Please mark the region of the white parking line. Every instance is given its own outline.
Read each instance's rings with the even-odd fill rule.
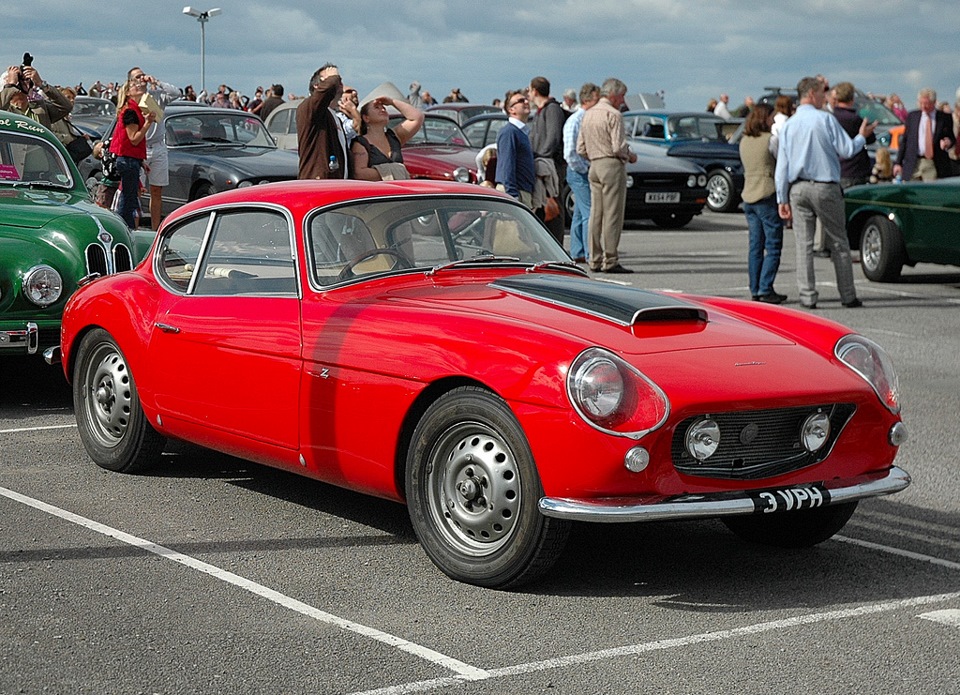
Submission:
[[[925,613],[917,617],[950,626],[960,628],[960,610],[956,609],[947,609]]]
[[[0,430],[0,434],[7,434],[48,430],[77,428],[76,422],[72,424],[44,426],[29,427]]]
[[[960,592],[911,598],[801,616],[751,625],[733,629],[698,634],[685,637],[667,639],[528,663],[488,671],[487,678],[501,678],[560,668],[566,668],[592,662],[684,647],[692,645],[738,638],[744,636],[790,629],[795,627],[883,613],[913,607],[960,599]],[[428,680],[355,693],[351,695],[398,695],[402,693],[423,692],[455,684],[464,679],[446,678]]]
[[[5,488],[0,487],[0,495],[80,526],[176,562],[248,591],[284,607],[320,621],[383,643],[454,672],[458,675],[457,682],[485,679],[490,676],[487,672],[430,649],[376,629],[341,618],[294,599],[250,580],[197,559],[107,526]]]
[[[834,540],[860,546],[868,549],[875,550],[895,555],[944,567],[955,570],[960,570],[960,563],[918,553],[911,551],[844,536],[836,535],[831,539]]]

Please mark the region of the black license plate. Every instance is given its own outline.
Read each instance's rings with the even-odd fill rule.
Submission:
[[[765,514],[814,509],[830,505],[830,492],[820,484],[773,489],[749,493],[754,505],[754,512],[758,514]]]

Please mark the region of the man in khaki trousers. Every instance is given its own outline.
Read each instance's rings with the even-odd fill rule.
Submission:
[[[577,152],[590,161],[589,179],[591,192],[591,208],[589,221],[590,267],[594,272],[615,273],[633,273],[619,263],[618,246],[623,227],[626,196],[626,183],[625,162],[635,162],[637,158],[626,142],[620,107],[624,104],[627,86],[617,78],[609,78],[601,86],[599,102],[584,115],[577,143]]]

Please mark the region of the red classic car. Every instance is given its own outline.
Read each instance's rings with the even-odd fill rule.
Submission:
[[[92,460],[111,471],[136,472],[157,465],[167,437],[179,439],[408,505],[413,527],[426,553],[443,572],[458,580],[488,587],[514,587],[543,575],[561,553],[571,521],[620,522],[718,517],[745,539],[781,546],[807,546],[823,541],[842,528],[862,498],[896,492],[909,485],[909,476],[892,462],[906,434],[900,418],[896,374],[880,346],[838,324],[789,309],[730,299],[668,295],[593,280],[576,267],[533,214],[504,195],[472,185],[415,180],[384,183],[300,181],[229,191],[189,203],[167,218],[147,259],[133,271],[95,280],[73,294],[63,318],[61,350],[48,350],[48,361],[60,359],[72,387],[80,437]],[[204,379],[186,387],[184,365]]]

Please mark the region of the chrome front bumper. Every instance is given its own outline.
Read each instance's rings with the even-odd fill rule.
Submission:
[[[29,321],[23,329],[9,330],[0,331],[0,351],[9,349],[28,354],[36,354],[39,344],[39,333],[38,324]]]
[[[543,497],[539,503],[540,512],[545,516],[590,522],[613,523],[694,519],[758,513],[755,495],[775,493],[778,487],[767,490],[759,489],[748,492],[725,492],[642,499],[634,498],[613,498],[579,499]],[[854,478],[827,481],[821,486],[829,492],[829,504],[845,503],[871,497],[892,494],[905,489],[911,482],[909,473],[894,465],[884,476],[866,475]],[[779,490],[799,489],[806,486],[799,485]]]

